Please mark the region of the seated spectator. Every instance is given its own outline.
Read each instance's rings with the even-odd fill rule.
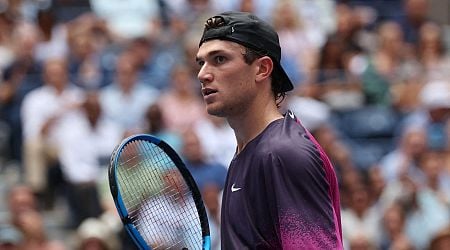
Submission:
[[[382,249],[414,249],[412,243],[407,236],[405,231],[406,215],[401,204],[397,203],[393,203],[386,209],[384,211],[381,224],[382,224],[382,238],[378,248]]]
[[[68,53],[67,34],[67,23],[57,22],[54,8],[46,8],[44,9],[39,9],[36,14],[36,23],[39,29],[40,33],[40,38],[36,46],[36,50],[34,56],[37,61],[43,62],[47,60],[52,57],[65,55]]]
[[[38,201],[31,188],[26,185],[20,184],[15,184],[9,188],[7,199],[7,211],[9,215],[9,222],[13,227],[19,231],[22,236],[22,240],[19,249],[37,249],[60,250],[65,250],[66,246],[59,239],[50,239],[48,233],[48,228],[45,227],[43,215],[39,210],[38,205]]]
[[[143,83],[138,81],[138,76],[137,67],[134,55],[127,51],[123,51],[120,55],[116,63],[116,71],[113,83],[102,89],[100,93],[100,98],[106,117],[126,130],[131,131],[142,129],[146,109],[155,102],[159,91]]]
[[[105,33],[94,17],[87,15],[83,15],[71,22],[67,27],[67,43],[68,49],[69,75],[71,82],[83,89],[88,90],[97,90],[111,83],[107,81],[109,76],[107,70],[100,60],[104,59],[102,56],[103,51],[108,44],[107,37],[102,40],[97,38]]]
[[[107,24],[108,29],[111,31],[117,42],[120,42],[128,39],[150,35],[158,15],[158,10],[159,6],[157,1],[137,0],[128,1],[124,2],[120,0],[90,0],[92,11]]]
[[[206,162],[205,156],[203,151],[197,134],[192,130],[186,130],[183,134],[183,146],[181,154],[186,165],[193,177],[197,184],[197,185],[201,192],[205,186],[209,184],[217,186],[221,191],[223,188],[225,183],[226,171],[225,167],[217,163],[210,163]]]
[[[438,150],[445,150],[450,145],[447,145],[446,125],[450,116],[450,82],[445,80],[440,80],[438,81],[431,81],[426,83],[421,90],[419,96],[421,103],[421,108],[408,115],[403,122],[403,127],[412,126],[422,126],[425,128],[427,135],[427,145],[432,148]]]
[[[26,95],[31,91],[43,85],[41,77],[42,71],[42,65],[34,56],[39,38],[39,34],[37,28],[34,24],[18,22],[18,23],[11,22],[11,42],[10,47],[14,56],[4,67],[1,72],[0,93],[0,120],[4,122],[8,125],[10,131],[8,135],[8,144],[9,152],[7,152],[6,159],[22,163],[23,139],[21,117],[20,110]]]
[[[380,217],[378,210],[370,200],[368,186],[364,183],[360,183],[353,188],[353,190],[348,191],[349,199],[348,207],[344,208],[341,213],[342,219],[342,224],[344,243],[348,245],[357,239],[364,237],[369,245],[377,245],[380,240],[380,227],[379,223]]]
[[[221,203],[220,201],[221,193],[224,187],[227,170],[224,166],[216,162],[210,162],[206,161],[206,158],[198,136],[194,130],[188,130],[183,133],[183,144],[182,155],[186,165],[193,177],[203,197],[209,220],[210,225],[213,249],[220,249],[220,209]]]
[[[279,36],[280,46],[283,48],[282,55],[283,68],[287,69],[287,74],[295,85],[296,85],[306,80],[305,79],[309,80],[312,68],[315,63],[315,59],[319,50],[320,42],[317,41],[317,36],[318,28],[311,29],[303,24],[298,9],[298,4],[295,4],[294,1],[279,1],[274,7],[272,22]]]
[[[402,8],[403,6],[404,15],[399,15],[395,21],[401,25],[401,28],[404,32],[404,40],[410,45],[414,45],[418,43],[419,37],[419,30],[426,22],[430,20],[428,16],[428,9],[430,1],[426,0],[404,0]]]
[[[447,53],[446,45],[444,39],[445,34],[443,28],[439,25],[433,22],[426,22],[420,27],[419,32],[419,39],[416,48],[418,56],[418,60],[423,67],[425,71],[426,80],[431,81],[439,80],[448,79],[449,75],[448,70],[450,67],[450,58]]]
[[[348,245],[348,249],[353,250],[375,250],[376,248],[372,242],[371,241],[367,236],[361,234],[351,239]]]
[[[97,189],[102,173],[101,169],[109,162],[109,157],[115,146],[119,143],[123,136],[123,130],[105,117],[99,100],[98,93],[94,92],[89,92],[80,109],[72,112],[69,119],[59,125],[58,129],[61,136],[57,138],[57,143],[59,151],[59,160],[62,172],[67,184],[67,195],[71,218],[70,226],[76,227],[84,220],[91,217],[97,217],[101,215],[103,211],[100,203],[99,190]]]
[[[200,97],[199,88],[195,88],[198,84],[188,67],[184,65],[176,65],[172,72],[170,86],[162,95],[158,101],[159,105],[163,108],[163,118],[169,130],[181,132],[193,126],[199,120],[203,119],[206,114],[204,106]]]
[[[45,62],[44,69],[44,73],[43,77],[45,85],[34,90],[27,95],[24,100],[21,111],[23,129],[24,151],[24,173],[26,182],[33,188],[34,192],[42,194],[46,194],[47,182],[46,176],[49,168],[58,164],[58,150],[56,146],[56,138],[66,135],[58,135],[57,125],[67,119],[67,114],[81,103],[84,94],[83,91],[75,87],[69,82],[67,64],[66,60],[62,58],[53,58]]]
[[[145,123],[144,128],[142,132],[150,134],[163,140],[171,146],[176,152],[180,152],[182,145],[182,140],[179,131],[170,131],[167,127],[163,118],[162,107],[157,103],[153,103],[155,104],[150,105],[147,110],[145,116]]]
[[[419,249],[425,249],[428,245],[433,235],[448,225],[450,221],[450,215],[448,210],[448,206],[435,191],[426,186],[426,181],[415,180],[406,173],[403,173],[398,179],[388,183],[380,199],[380,204],[386,208],[392,204],[398,202],[400,203],[405,213],[405,234],[411,242],[413,246]],[[426,163],[431,165],[435,164],[434,160],[427,157],[418,162],[419,165]],[[420,230],[421,234],[417,234],[417,230]],[[430,151],[425,154],[429,155]],[[423,160],[428,159],[427,162]]]
[[[312,81],[319,86],[320,90],[319,98],[329,105],[331,109],[339,110],[343,110],[360,107],[364,104],[364,98],[361,89],[361,83],[351,70],[350,66],[352,59],[357,58],[358,52],[347,44],[344,39],[337,34],[332,34],[327,39],[324,45],[320,49],[317,63]]]
[[[20,184],[12,185],[8,191],[6,201],[7,205],[7,208],[9,212],[9,218],[10,222],[14,225],[18,225],[18,215],[24,211],[31,210],[38,210],[38,200],[33,191],[28,185]]]
[[[419,166],[424,175],[424,181],[421,187],[423,190],[427,190],[436,196],[437,199],[445,205],[450,206],[450,174],[449,170],[444,167],[446,167],[445,163],[446,151],[441,151],[429,150],[424,152],[420,158]]]
[[[225,119],[220,117],[210,115],[206,115],[204,119],[199,120],[194,126],[194,129],[199,138],[207,162],[213,162],[218,163],[228,168],[228,167],[232,160],[236,151],[237,146],[235,137],[233,131]]]
[[[58,250],[67,250],[66,246],[59,240],[54,240],[49,238],[47,230],[45,227],[43,219],[43,215],[37,211],[33,210],[26,210],[18,215],[17,227],[20,229],[24,237],[23,249],[35,249]]]
[[[99,250],[119,250],[119,241],[117,236],[105,222],[100,219],[92,218],[88,218],[82,222],[75,232],[75,250],[92,250],[94,249]]]
[[[411,55],[412,49],[408,47],[403,39],[403,31],[397,23],[391,21],[387,21],[380,24],[376,31],[377,44],[374,50],[369,56],[368,63],[361,75],[363,91],[366,105],[391,105],[393,101],[390,91],[391,86],[401,81],[400,73],[403,68],[413,57]]]
[[[412,178],[418,180],[422,179],[423,176],[418,166],[418,162],[421,155],[427,148],[427,137],[426,132],[423,127],[418,126],[416,127],[412,127],[405,129],[399,139],[398,143],[393,150],[381,158],[378,166],[386,182],[391,182],[401,177],[402,175],[407,174]]]

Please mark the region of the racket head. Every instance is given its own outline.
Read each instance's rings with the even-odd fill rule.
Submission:
[[[182,224],[195,224],[195,226],[183,229],[193,236],[185,236],[192,239],[181,239],[189,241],[190,245],[189,249],[210,249],[210,235],[207,214],[198,188],[192,176],[179,156],[168,144],[156,137],[146,134],[139,134],[128,137],[121,142],[112,153],[108,173],[110,190],[119,215],[127,232],[140,249],[161,249],[159,243],[150,234],[157,234],[155,227],[160,231],[165,231],[169,234],[178,236],[177,230],[172,225],[172,219],[179,220],[178,227],[186,227]],[[166,202],[179,204],[174,211],[165,207]],[[177,247],[177,250],[185,246],[171,245],[167,246],[162,249]],[[152,201],[157,201],[157,205],[153,206]],[[150,220],[154,224],[144,224]],[[153,232],[145,228],[154,228]],[[163,196],[163,203],[159,200]],[[169,239],[162,237],[164,241]]]

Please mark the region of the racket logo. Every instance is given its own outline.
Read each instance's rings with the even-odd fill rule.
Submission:
[[[231,187],[231,191],[234,192],[241,190],[241,188],[237,187],[236,188],[234,183]]]

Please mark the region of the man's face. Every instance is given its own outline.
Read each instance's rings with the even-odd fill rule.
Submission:
[[[258,69],[255,62],[250,65],[245,63],[243,56],[245,48],[237,43],[221,40],[211,40],[202,44],[198,51],[196,59],[200,67],[198,78],[201,82],[202,92],[206,106],[207,112],[212,115],[227,117],[239,114],[251,103],[257,91],[255,81],[255,76]]]
[[[52,59],[46,63],[44,71],[44,78],[47,83],[54,87],[58,89],[63,89],[66,85],[68,80],[67,69],[67,65],[64,60],[56,59]]]

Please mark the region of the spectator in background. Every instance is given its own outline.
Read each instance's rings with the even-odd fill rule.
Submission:
[[[349,67],[351,63],[352,57],[354,57],[356,52],[346,43],[340,35],[334,34],[328,37],[320,51],[318,60],[314,74],[313,82],[318,85],[320,93],[318,97],[322,100],[334,110],[344,110],[361,107],[364,104],[363,99],[364,98],[361,89],[361,82],[352,73]]]
[[[67,25],[67,44],[69,48],[68,52],[70,76],[71,82],[84,89],[89,90],[96,90],[110,84],[108,66],[101,60],[105,60],[104,54],[110,43],[110,39],[108,31],[93,15],[87,14],[80,16]]]
[[[14,20],[7,16],[5,12],[0,15],[0,76],[3,78],[4,71],[7,66],[11,64],[14,59],[14,52],[12,47],[16,40],[17,39],[13,39],[13,35],[11,35],[15,32],[14,25],[16,24],[16,20]]]
[[[115,40],[120,43],[129,39],[150,35],[154,27],[154,21],[158,18],[159,10],[158,1],[136,0],[123,1],[119,0],[90,0],[90,5],[91,3],[93,13],[106,22],[108,28],[111,32]]]
[[[219,6],[215,6],[214,2],[223,2],[225,1],[209,0],[174,0],[172,1],[166,1],[167,4],[170,10],[173,10],[173,15],[182,18],[185,22],[188,27],[200,27],[203,25],[203,21],[205,17],[210,15],[216,11],[216,7],[221,7]],[[234,5],[233,8],[238,8],[238,6]]]
[[[163,140],[171,146],[176,152],[180,152],[182,145],[182,140],[181,136],[178,131],[172,131],[168,129],[163,118],[162,107],[156,103],[150,105],[147,110],[145,116],[146,120],[145,125],[143,132],[153,135]]]
[[[402,206],[397,202],[395,202],[384,210],[379,212],[383,212],[383,215],[381,223],[382,225],[381,231],[382,237],[381,241],[379,245],[379,249],[383,250],[394,249],[402,249],[406,250],[410,249],[414,249],[412,243],[409,239],[405,232],[405,224],[406,216]]]
[[[84,220],[81,225],[77,228],[75,236],[75,250],[119,250],[119,240],[117,236],[105,222],[99,219],[93,218],[89,218]]]
[[[213,162],[218,163],[224,166],[228,167],[230,163],[233,158],[237,147],[236,143],[234,139],[234,132],[224,118],[208,115],[203,119],[199,120],[194,126],[194,129],[199,138],[207,162]]]
[[[403,173],[398,179],[388,182],[386,187],[380,199],[380,203],[384,208],[388,208],[394,203],[399,203],[402,207],[405,214],[405,220],[404,231],[406,236],[414,247],[420,249],[425,249],[429,244],[432,237],[440,230],[449,225],[450,219],[450,215],[448,210],[448,206],[433,190],[429,188],[426,180],[417,180],[405,173]],[[428,171],[436,167],[436,159],[431,159],[435,156],[429,154],[433,152],[426,151],[423,155],[418,163],[419,167],[431,167]],[[424,176],[432,176],[432,171]],[[418,230],[422,233],[417,234]],[[423,165],[425,162],[427,166]]]
[[[275,6],[273,14],[273,24],[279,35],[280,45],[283,48],[282,55],[283,66],[294,83],[295,84],[299,84],[310,79],[311,77],[311,71],[316,62],[315,60],[320,46],[314,39],[314,32],[316,31],[304,25],[298,11],[298,6],[292,1],[279,1]]]
[[[425,128],[427,135],[427,142],[428,146],[434,149],[440,149],[442,150],[448,148],[447,142],[446,125],[450,117],[450,82],[446,80],[440,80],[436,81],[431,81],[426,83],[421,90],[419,96],[422,106],[410,114],[403,120],[403,126],[422,126]]]
[[[449,75],[448,70],[450,67],[450,58],[447,53],[446,49],[446,45],[444,39],[444,32],[441,26],[433,22],[425,22],[420,28],[418,36],[418,41],[416,47],[417,52],[419,61],[422,66],[425,70],[426,81],[430,81],[448,79]]]
[[[19,249],[36,249],[61,250],[66,249],[63,243],[58,240],[49,239],[47,229],[43,223],[43,216],[38,209],[38,201],[32,190],[29,186],[21,184],[15,184],[8,189],[7,201],[7,205],[10,223],[22,234],[22,240],[20,244],[21,248]]]
[[[138,74],[135,55],[127,51],[123,51],[118,58],[116,64],[116,70],[114,82],[101,90],[100,95],[101,104],[104,109],[105,116],[127,131],[134,131],[142,129],[146,109],[150,105],[155,102],[159,92],[155,89],[138,81]]]
[[[323,45],[327,36],[335,31],[337,25],[336,20],[336,8],[337,4],[336,1],[330,0],[318,0],[314,1],[304,0],[296,0],[297,6],[297,10],[301,19],[301,22],[307,30],[311,31],[313,40],[319,46]]]
[[[71,117],[65,120],[58,128],[60,133],[57,142],[59,153],[58,154],[62,172],[67,182],[67,195],[71,219],[70,226],[74,228],[78,227],[82,221],[90,217],[99,217],[103,212],[100,202],[98,184],[101,180],[102,168],[108,164],[110,155],[116,145],[119,143],[123,136],[123,131],[112,121],[105,118],[97,92],[89,92],[80,109],[66,115]]]
[[[40,37],[38,44],[36,46],[36,50],[35,57],[37,61],[42,62],[52,57],[65,55],[68,53],[67,34],[67,23],[58,23],[56,19],[55,13],[53,8],[46,8],[44,9],[39,9],[37,12],[36,23],[39,29]]]
[[[139,37],[131,40],[127,49],[133,54],[137,62],[138,76],[139,81],[146,85],[153,87],[159,90],[164,90],[168,88],[170,77],[170,73],[173,66],[176,62],[175,56],[177,52],[175,48],[176,38],[174,38],[175,41],[160,41],[153,38]]]
[[[379,210],[381,210],[379,202],[380,198],[383,193],[386,186],[386,180],[385,180],[379,167],[376,164],[372,166],[367,170],[367,175],[369,190],[371,203],[378,207]]]
[[[423,177],[418,166],[418,162],[421,155],[427,150],[427,137],[426,132],[422,126],[413,126],[403,130],[396,146],[393,150],[381,158],[378,166],[382,175],[386,182],[392,182],[399,179],[402,175],[406,174],[412,178],[418,180],[422,179]]]
[[[432,195],[444,205],[450,207],[450,175],[449,170],[445,168],[445,151],[429,150],[422,154],[420,161],[420,168],[424,175],[424,182],[421,186],[422,190],[428,192]]]
[[[428,186],[424,186],[420,183],[414,183],[415,186],[410,193],[410,197],[404,198],[402,199],[407,201],[408,208],[406,208],[407,214],[406,227],[405,229],[406,233],[411,240],[414,246],[420,249],[426,248],[430,243],[433,236],[450,224],[450,216],[447,203],[445,201],[435,189],[434,191],[430,178],[439,166],[435,165],[437,163],[433,155],[428,155],[421,163],[426,170],[429,183]],[[399,194],[401,199],[404,194],[409,192],[403,192]],[[418,230],[420,230],[421,234],[417,234]]]
[[[406,55],[410,53],[409,49],[406,45],[403,39],[403,31],[397,23],[391,21],[387,21],[380,24],[377,30],[377,38],[378,42],[374,52],[369,57],[367,66],[361,75],[363,91],[365,99],[365,105],[379,105],[388,106],[392,104],[392,99],[390,93],[390,88],[399,81],[399,72],[401,67],[407,58]]]
[[[63,58],[54,58],[46,61],[44,67],[44,72],[43,77],[45,84],[29,93],[24,99],[21,111],[22,123],[24,129],[23,133],[24,153],[24,176],[26,181],[33,189],[38,194],[48,195],[46,175],[50,167],[58,164],[58,150],[56,144],[58,138],[65,136],[58,133],[57,127],[60,122],[67,118],[66,114],[81,103],[84,93],[69,82],[68,77],[67,61]]]
[[[224,186],[226,175],[226,168],[218,163],[209,163],[206,161],[204,152],[199,140],[198,136],[194,130],[188,129],[183,134],[183,139],[182,156],[185,163],[192,175],[197,184],[197,185],[201,192],[207,184],[208,184],[217,186],[221,191]]]
[[[37,211],[33,210],[26,210],[18,215],[18,227],[24,235],[24,240],[23,249],[35,249],[58,250],[66,250],[66,248],[62,241],[50,239],[49,237],[43,221],[43,215]]]
[[[29,210],[38,210],[38,201],[32,189],[28,185],[20,184],[16,184],[11,186],[7,192],[6,201],[7,206],[7,210],[9,213],[9,218],[11,225],[18,225],[18,215],[23,212]]]
[[[403,34],[405,42],[413,46],[417,44],[419,40],[419,31],[423,24],[429,21],[428,14],[429,0],[404,0],[403,3],[403,7],[404,15],[399,15],[397,21],[401,26],[402,31],[403,29]]]
[[[200,191],[205,197],[205,204],[210,221],[212,244],[215,249],[220,249],[220,207],[221,203],[220,199],[220,195],[224,187],[227,171],[225,167],[216,162],[207,162],[198,136],[194,130],[188,130],[183,133],[183,144],[182,155],[185,162],[186,166],[191,173]]]
[[[379,226],[380,217],[379,212],[370,199],[368,186],[365,182],[360,182],[353,187],[348,193],[349,202],[347,207],[342,210],[342,222],[344,245],[349,245],[356,240],[366,240],[368,245],[377,246],[380,240],[380,224]]]
[[[11,40],[14,54],[14,59],[6,68],[2,73],[3,78],[0,84],[0,119],[6,122],[11,131],[9,137],[9,145],[10,151],[7,159],[22,162],[22,127],[20,113],[21,106],[26,95],[31,91],[43,85],[41,77],[42,69],[41,65],[35,58],[35,50],[38,39],[38,32],[36,26],[31,23],[18,22],[13,28]]]
[[[181,64],[175,66],[171,74],[171,80],[169,89],[163,93],[158,101],[159,105],[163,108],[163,119],[169,130],[182,131],[192,127],[197,121],[202,119],[205,117],[206,113],[200,98],[199,89],[196,87],[197,83],[189,68]]]

